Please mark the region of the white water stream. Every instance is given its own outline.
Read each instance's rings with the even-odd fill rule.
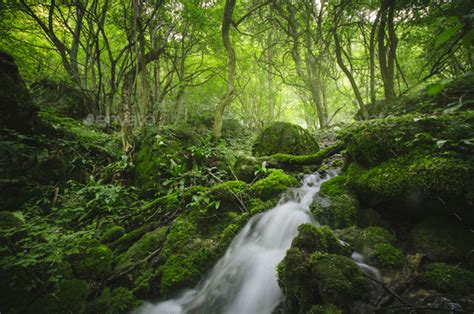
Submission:
[[[318,224],[311,214],[309,208],[322,183],[337,174],[333,172],[323,177],[313,174],[305,177],[301,187],[291,190],[282,197],[278,205],[272,209],[252,217],[242,230],[235,237],[224,255],[202,281],[193,289],[186,290],[177,298],[156,304],[147,303],[136,312],[143,314],[214,313],[244,314],[272,313],[282,301],[283,296],[277,282],[276,266],[284,258],[286,251],[290,248],[292,240],[296,235],[298,226],[304,223]],[[359,256],[355,259],[362,268],[366,267]]]

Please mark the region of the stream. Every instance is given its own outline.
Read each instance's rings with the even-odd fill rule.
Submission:
[[[235,237],[224,255],[200,283],[192,289],[186,290],[177,298],[154,304],[147,302],[135,313],[146,314],[207,313],[273,313],[283,300],[283,295],[278,285],[276,268],[278,264],[284,257],[297,233],[298,226],[305,223],[311,223],[319,225],[312,215],[309,208],[315,196],[319,191],[321,184],[337,174],[335,170],[323,176],[316,174],[306,175],[300,187],[290,190],[283,194],[277,206],[265,212],[253,216],[239,233]],[[361,255],[354,253],[353,258],[362,269],[374,276],[379,277],[378,270],[365,264]]]

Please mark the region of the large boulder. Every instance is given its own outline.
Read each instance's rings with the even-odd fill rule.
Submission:
[[[78,119],[84,118],[90,114],[97,114],[97,105],[92,94],[89,92],[80,90],[79,88],[69,85],[65,83],[48,80],[43,80],[35,82],[31,86],[31,93],[33,101],[42,108],[48,108],[60,116],[65,116]]]
[[[277,122],[264,129],[258,137],[252,148],[252,152],[254,156],[267,156],[279,153],[284,153],[298,155],[302,155],[314,153],[319,150],[319,146],[315,140],[308,131],[297,125],[283,122]]]
[[[34,106],[24,82],[20,75],[17,67],[12,56],[2,51],[0,51],[0,122],[0,128],[5,128],[12,129],[24,132],[31,131],[37,124],[37,108]]]

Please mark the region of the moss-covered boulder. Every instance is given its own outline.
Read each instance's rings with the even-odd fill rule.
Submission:
[[[114,254],[118,255],[118,254],[122,253],[128,249],[132,244],[138,240],[147,232],[147,227],[143,226],[126,233],[119,238],[115,241],[110,244],[109,246],[114,249]]]
[[[422,283],[429,287],[437,290],[441,292],[445,292],[453,294],[457,294],[468,295],[474,293],[474,272],[464,269],[459,266],[454,266],[442,263],[433,263],[425,266],[421,279]]]
[[[397,269],[402,267],[405,262],[405,255],[400,248],[396,247],[396,239],[394,234],[388,230],[377,226],[372,226],[364,229],[353,227],[337,230],[336,233],[340,239],[351,245],[354,249],[368,257],[371,264],[380,268],[392,268]]]
[[[264,129],[258,137],[252,148],[252,152],[254,156],[267,156],[279,153],[284,153],[296,155],[304,155],[314,153],[319,150],[319,146],[309,132],[299,126],[283,122],[277,122]]]
[[[100,243],[96,240],[84,240],[77,244],[77,252],[69,255],[68,259],[71,264],[74,274],[79,278],[87,280],[99,280],[104,279],[111,270],[112,266],[113,254],[109,247]]]
[[[359,203],[355,195],[348,187],[344,176],[337,176],[323,183],[321,187],[320,191],[311,207],[311,211],[319,223],[335,228],[343,228],[357,224],[359,213]]]
[[[362,296],[367,287],[367,280],[356,264],[348,257],[351,253],[351,249],[340,242],[328,227],[316,227],[310,224],[303,224],[298,229],[299,233],[295,238],[283,261],[278,265],[278,273],[279,283],[284,293],[286,306],[291,313],[306,313],[312,308],[316,310],[320,306],[325,307],[331,304],[346,310],[351,302]]]
[[[269,169],[266,177],[257,181],[251,186],[250,191],[251,195],[255,197],[261,198],[263,200],[268,200],[279,196],[282,192],[286,191],[289,187],[294,187],[298,184],[298,180],[291,176],[287,174],[281,169]]]
[[[34,314],[38,313],[51,314],[74,313],[85,313],[86,307],[86,301],[90,291],[90,288],[88,284],[85,280],[73,279],[63,280],[57,283],[53,292],[39,298],[29,307],[28,312]]]
[[[420,253],[426,254],[430,259],[438,261],[456,260],[460,260],[467,256],[474,246],[474,238],[471,231],[455,218],[447,217],[432,217],[424,220],[415,226],[411,231],[412,242],[415,250]]]

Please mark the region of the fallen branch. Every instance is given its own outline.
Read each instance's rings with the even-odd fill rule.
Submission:
[[[312,166],[319,166],[326,159],[342,151],[345,147],[344,143],[340,142],[321,150],[316,153],[308,155],[298,155],[284,154],[280,153],[269,156],[262,157],[257,160],[260,162],[266,161],[268,167],[284,168],[309,165]]]

